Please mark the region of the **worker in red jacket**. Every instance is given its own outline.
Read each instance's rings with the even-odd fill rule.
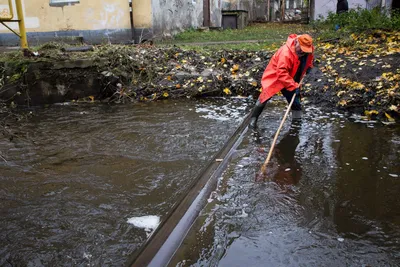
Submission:
[[[292,118],[301,118],[300,87],[299,83],[304,75],[312,66],[314,49],[312,37],[310,35],[306,34],[301,35],[291,34],[284,45],[273,55],[263,74],[261,82],[262,87],[262,91],[256,103],[251,116],[250,127],[255,129],[258,118],[262,112],[268,100],[273,96],[280,91],[290,104],[290,102],[295,93],[296,97],[291,109],[292,109]]]

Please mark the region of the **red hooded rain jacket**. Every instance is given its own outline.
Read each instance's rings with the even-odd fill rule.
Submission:
[[[294,41],[298,35],[292,33],[288,38],[285,45],[278,49],[271,59],[263,74],[261,82],[262,87],[262,91],[259,97],[260,103],[263,103],[284,88],[290,91],[292,91],[299,87],[298,83],[294,81],[294,77],[300,65],[300,61],[295,51],[295,45]],[[313,57],[313,52],[308,57],[305,67],[301,75],[301,79],[303,77],[308,68],[312,67]],[[314,52],[314,46],[313,49]]]

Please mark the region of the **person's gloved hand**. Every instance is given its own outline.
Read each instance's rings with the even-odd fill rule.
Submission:
[[[300,100],[301,98],[301,89],[300,91],[301,85],[300,87],[295,89],[295,93],[297,97],[299,97]]]

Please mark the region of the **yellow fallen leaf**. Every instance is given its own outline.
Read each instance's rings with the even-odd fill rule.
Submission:
[[[259,84],[255,81],[254,81],[250,84],[255,87]]]
[[[163,95],[163,97],[167,98],[169,96],[168,92],[164,92]]]
[[[342,100],[338,102],[338,105],[342,106],[346,106],[347,105],[347,101],[346,100]]]
[[[92,101],[90,102],[94,102],[94,96],[89,96],[89,99]]]
[[[230,95],[231,93],[230,89],[229,88],[225,88],[224,90],[223,88],[223,92],[227,95]]]
[[[379,112],[375,110],[371,110],[369,111],[367,110],[364,112],[366,116],[371,117],[371,115],[378,115],[379,113]]]
[[[366,86],[358,82],[352,82],[350,85],[351,88],[358,89],[362,89]]]
[[[397,106],[393,105],[391,105],[389,109],[392,111],[394,111],[398,112],[399,110],[399,108]]]
[[[336,94],[339,98],[340,97],[344,94],[346,93],[346,91],[342,91],[344,90],[340,91]]]
[[[385,115],[389,122],[394,122],[395,121],[390,115],[385,112]]]
[[[232,66],[234,67],[231,68],[232,73],[237,72],[239,69],[239,65],[236,64]]]

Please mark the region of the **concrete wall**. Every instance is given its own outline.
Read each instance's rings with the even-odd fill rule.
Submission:
[[[222,6],[222,0],[212,0],[210,1],[211,19],[211,26],[214,27],[221,27],[222,21],[222,15],[221,10],[223,9]]]
[[[325,17],[327,16],[329,12],[331,12],[335,13],[336,11],[336,7],[337,1],[335,0],[316,0],[315,3],[315,13],[313,18],[311,19],[317,19],[321,17]],[[350,10],[352,8],[362,7],[360,8],[366,8],[366,0],[348,0]]]
[[[152,0],[153,31],[155,38],[159,38],[180,32],[184,29],[201,27],[203,24],[203,0]]]
[[[90,43],[97,43],[106,41],[117,42],[127,41],[131,39],[131,28],[130,21],[129,4],[128,0],[65,0],[64,2],[55,4],[52,0],[22,0],[25,17],[25,22],[28,35],[28,41],[34,44],[48,41],[57,36],[79,36],[83,37],[84,41]],[[150,29],[152,25],[151,12],[151,0],[133,0],[133,10],[135,26],[139,29]],[[0,27],[0,45],[8,45],[18,43],[18,38],[12,34],[2,24]],[[7,0],[0,0],[0,14],[9,10]],[[6,23],[13,29],[18,31],[18,23]],[[15,5],[14,3],[14,14],[16,14]]]

